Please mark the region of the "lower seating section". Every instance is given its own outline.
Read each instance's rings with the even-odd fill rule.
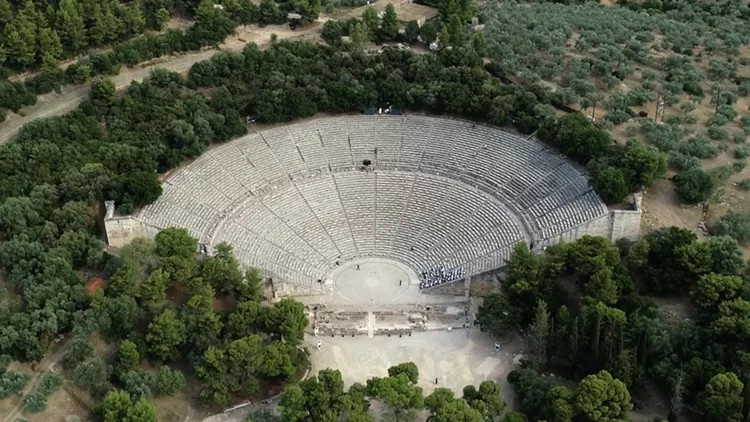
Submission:
[[[312,289],[336,264],[356,257],[379,256],[403,261],[432,280],[426,286],[480,273],[503,265],[516,242],[548,239],[606,213],[607,209],[576,168],[532,138],[518,136],[488,126],[457,120],[419,116],[349,116],[312,120],[252,134],[215,147],[185,167],[170,174],[165,181],[161,199],[139,211],[138,218],[155,227],[183,226],[202,242],[213,246],[223,241],[233,245],[243,265],[258,267],[269,277]],[[362,166],[363,159],[372,161],[367,168]]]

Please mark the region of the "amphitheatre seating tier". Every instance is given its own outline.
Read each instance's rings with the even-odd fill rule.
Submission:
[[[313,120],[257,132],[213,148],[193,162],[167,176],[160,199],[140,211],[136,218],[157,228],[185,227],[204,244],[215,245],[223,241],[232,244],[243,264],[260,268],[268,277],[312,289],[339,263],[359,257],[380,256],[405,262],[418,272],[437,267],[465,269],[468,276],[503,266],[515,243],[549,239],[608,212],[577,168],[533,138],[523,137],[480,124],[445,118],[382,115],[378,116],[348,116]]]

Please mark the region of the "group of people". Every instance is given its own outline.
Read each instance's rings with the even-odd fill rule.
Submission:
[[[461,279],[465,276],[465,270],[463,267],[450,269],[446,268],[444,264],[440,266],[420,273],[420,289],[424,289]]]

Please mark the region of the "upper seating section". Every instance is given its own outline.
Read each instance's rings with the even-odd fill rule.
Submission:
[[[137,217],[155,227],[184,226],[204,243],[232,242],[245,263],[258,266],[277,277],[300,283],[319,278],[337,261],[362,256],[387,256],[402,260],[420,270],[438,267],[465,269],[471,275],[502,265],[514,242],[548,239],[608,212],[580,172],[571,163],[532,138],[520,136],[484,125],[459,120],[412,115],[404,116],[346,116],[311,120],[265,130],[216,146],[190,164],[167,176],[163,196],[155,203],[144,208]]]

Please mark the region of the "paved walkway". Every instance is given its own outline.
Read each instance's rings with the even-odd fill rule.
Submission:
[[[403,337],[393,337],[378,336],[370,339],[364,336],[346,337],[318,337],[308,336],[305,341],[311,353],[312,374],[326,368],[339,369],[342,373],[346,387],[356,382],[364,383],[367,379],[376,376],[387,376],[387,367],[410,361],[416,363],[420,373],[419,384],[424,390],[425,395],[429,394],[437,387],[448,387],[460,396],[463,387],[470,384],[477,385],[483,381],[491,379],[500,383],[507,402],[511,400],[511,390],[506,380],[507,374],[518,366],[513,363],[513,356],[521,352],[521,343],[516,340],[504,345],[500,352],[495,352],[493,339],[478,329],[459,329],[461,330],[419,332]],[[324,342],[320,351],[315,346],[318,340]]]

